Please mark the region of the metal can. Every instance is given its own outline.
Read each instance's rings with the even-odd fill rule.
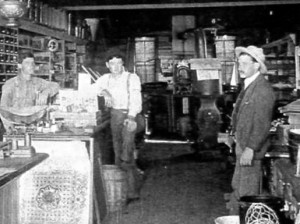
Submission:
[[[24,146],[31,146],[31,134],[29,133],[25,133],[24,138]]]
[[[15,138],[13,138],[12,141],[12,150],[14,150],[18,149],[18,140]]]

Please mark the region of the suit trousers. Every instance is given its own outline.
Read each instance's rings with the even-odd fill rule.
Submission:
[[[127,191],[127,198],[135,198],[139,197],[139,193],[138,180],[139,177],[134,157],[135,141],[135,132],[131,132],[127,130],[127,129],[124,125],[124,121],[127,117],[127,113],[121,110],[113,109],[111,111],[111,125],[113,144],[114,151],[115,157],[115,165],[119,166],[123,170],[126,172]]]
[[[237,142],[236,147],[236,161],[235,168],[231,184],[233,190],[229,204],[230,214],[233,215],[239,215],[239,201],[241,197],[246,196],[252,196],[260,194],[260,189],[262,177],[262,164],[261,160],[253,160],[251,165],[247,166],[241,166],[240,161],[242,150]]]

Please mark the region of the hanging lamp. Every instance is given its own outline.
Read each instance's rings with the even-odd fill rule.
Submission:
[[[6,24],[6,26],[11,27],[15,27],[19,25],[18,20],[20,18],[27,12],[27,5],[25,2],[21,2],[17,0],[2,0],[4,1],[0,1],[0,14],[4,17],[8,19],[8,21]]]

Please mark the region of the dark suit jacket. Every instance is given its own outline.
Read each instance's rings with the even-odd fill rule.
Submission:
[[[243,150],[248,147],[254,150],[254,159],[262,159],[264,156],[269,145],[268,142],[268,137],[272,119],[275,96],[272,88],[268,81],[264,77],[263,75],[259,75],[246,89],[239,108],[238,110],[235,106],[232,116],[232,125],[235,137],[241,148]]]

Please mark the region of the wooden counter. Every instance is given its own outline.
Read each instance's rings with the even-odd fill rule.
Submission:
[[[27,158],[10,158],[0,159],[0,170],[1,174],[0,179],[0,196],[1,200],[0,207],[0,224],[17,224],[18,222],[20,209],[19,208],[19,195],[20,197],[19,189],[19,180],[21,176],[34,167],[40,163],[48,157],[48,155],[44,153],[37,153],[35,156]],[[4,172],[9,170],[9,173]]]
[[[93,210],[93,187],[94,141],[90,133],[85,133],[77,129],[75,133],[68,132],[50,133],[35,133],[31,135],[31,145],[35,148],[36,152],[49,154],[49,158],[43,163],[28,172],[21,177],[19,181],[19,205],[20,209],[18,223],[26,224],[37,223],[50,223],[63,224],[67,223],[80,224],[92,224],[93,216],[92,212]],[[24,145],[24,135],[5,135],[3,140],[8,140],[13,138],[18,140],[18,146]]]
[[[295,220],[296,216],[299,212],[300,192],[300,177],[295,177],[296,171],[296,165],[290,162],[290,159],[285,159],[281,158],[273,162],[272,168],[271,179],[272,179],[270,188],[272,195],[283,198],[286,203],[286,214],[290,219]]]
[[[27,171],[40,163],[44,160],[49,157],[49,155],[44,153],[38,153],[33,156],[34,157],[22,158],[10,158],[0,159],[0,188],[3,188],[5,185],[21,175]],[[9,169],[10,170],[14,169],[16,171],[6,173],[5,171]]]
[[[72,132],[65,132],[45,133],[35,133],[31,134],[31,137],[32,141],[41,141],[39,140],[46,141],[70,141],[75,140],[84,141],[88,141],[92,138],[91,136],[92,134],[91,133],[87,133],[83,131],[77,131],[76,133]],[[5,135],[2,137],[6,140],[14,138],[18,138],[17,139],[22,141],[24,139],[24,135]]]

